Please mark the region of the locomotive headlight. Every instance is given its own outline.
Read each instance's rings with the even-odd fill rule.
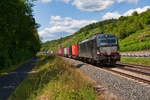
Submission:
[[[100,54],[99,50],[98,52],[97,50],[97,54]]]

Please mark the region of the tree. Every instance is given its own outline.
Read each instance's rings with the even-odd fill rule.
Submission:
[[[21,62],[34,56],[39,51],[40,47],[40,41],[39,37],[37,33],[37,29],[38,25],[33,17],[32,12],[32,6],[33,6],[31,2],[28,1],[30,0],[0,0],[0,14],[2,15],[0,18],[0,52],[1,50],[0,57],[0,69],[6,67],[8,67],[12,65],[15,65]]]
[[[137,10],[136,12],[135,10],[132,14],[132,16],[138,16]]]

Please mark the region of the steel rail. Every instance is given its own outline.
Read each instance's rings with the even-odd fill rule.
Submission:
[[[101,68],[103,69],[114,73],[118,74],[122,76],[124,76],[131,79],[137,80],[138,82],[142,82],[147,84],[150,85],[150,81],[137,77],[130,75],[128,75],[128,74],[117,71],[113,70],[109,68]]]
[[[150,72],[150,66],[146,65],[142,65],[134,64],[129,63],[117,62],[117,64],[130,67],[142,69],[149,70]]]
[[[128,72],[133,72],[139,74],[145,75],[146,76],[150,76],[150,73],[142,72],[144,71],[139,71],[135,70],[122,67],[119,67],[117,64],[116,66],[117,68],[123,70],[130,71]]]

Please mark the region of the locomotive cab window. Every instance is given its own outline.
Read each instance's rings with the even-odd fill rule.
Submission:
[[[110,45],[108,44],[113,45],[117,44],[117,42],[116,37],[99,37],[99,44],[102,45]]]

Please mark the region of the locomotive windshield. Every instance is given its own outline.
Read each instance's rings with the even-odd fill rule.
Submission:
[[[99,37],[99,44],[102,45],[113,45],[117,44],[117,42],[116,37]]]

